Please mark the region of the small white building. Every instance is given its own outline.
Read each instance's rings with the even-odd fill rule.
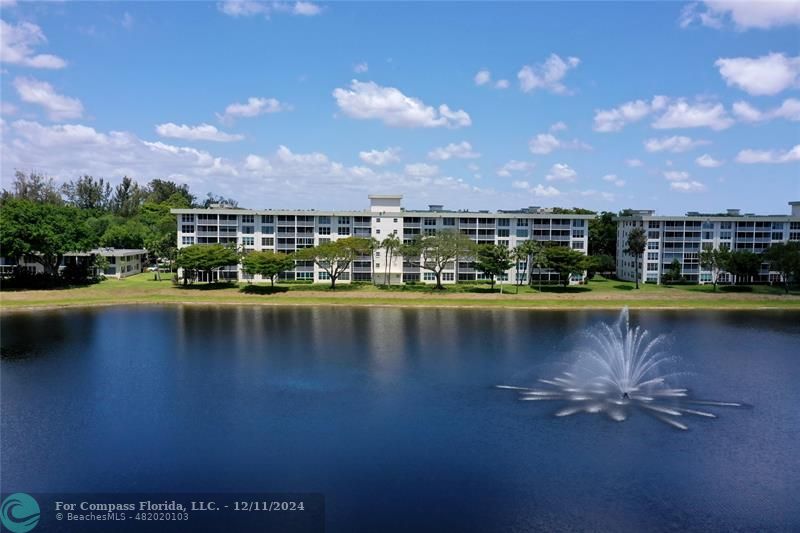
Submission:
[[[124,278],[142,272],[147,264],[147,250],[141,249],[98,248],[85,252],[73,252],[65,254],[59,267],[59,271],[63,269],[69,264],[96,256],[101,256],[107,258],[108,264],[103,273],[107,277]],[[12,275],[15,268],[20,267],[33,274],[44,272],[44,267],[30,257],[25,257],[16,263],[6,258],[0,258],[0,278]]]

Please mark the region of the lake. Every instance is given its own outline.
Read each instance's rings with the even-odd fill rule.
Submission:
[[[713,408],[719,419],[691,418],[689,431],[677,430],[641,414],[621,423],[587,413],[558,419],[550,402],[520,402],[512,392],[492,388],[497,384],[530,385],[549,374],[579,341],[578,334],[597,322],[615,320],[617,312],[300,307],[156,306],[53,311],[4,315],[1,320],[0,429],[2,488],[41,492],[319,492],[326,496],[327,531],[610,531],[787,531],[800,529],[797,489],[800,485],[800,312],[631,311],[631,321],[657,333],[667,333],[681,373],[670,382],[690,389],[696,397],[751,403],[751,409]]]

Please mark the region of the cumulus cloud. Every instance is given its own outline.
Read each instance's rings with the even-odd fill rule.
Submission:
[[[677,181],[670,183],[670,189],[674,191],[687,193],[702,192],[707,190],[706,186],[700,182],[696,181]]]
[[[529,141],[529,148],[532,153],[541,155],[550,153],[557,149],[585,149],[590,150],[591,146],[576,139],[570,140],[563,140],[559,139],[550,133],[543,133],[537,135]]]
[[[520,189],[533,194],[534,196],[541,197],[553,197],[561,195],[561,191],[554,187],[549,185],[547,186],[540,184],[533,186],[527,181],[521,180],[512,181],[512,187],[516,189]]]
[[[800,121],[800,100],[792,98],[788,98],[778,107],[764,111],[758,109],[746,102],[742,101],[734,103],[732,107],[733,113],[740,121],[747,122],[762,122],[780,118],[792,121]]]
[[[676,171],[668,171],[662,172],[665,178],[670,181],[683,181],[687,180],[690,176],[689,172],[683,171]]]
[[[496,171],[497,176],[504,177],[510,177],[514,173],[530,173],[535,167],[535,163],[515,160],[510,160]]]
[[[82,116],[83,112],[83,105],[78,99],[58,94],[55,90],[49,83],[26,77],[17,77],[14,81],[14,86],[17,91],[19,96],[22,101],[38,105],[44,108],[48,117],[52,120],[60,120],[78,118]]]
[[[723,163],[723,161],[714,159],[713,157],[708,154],[704,154],[695,159],[696,165],[706,168],[715,168],[721,166]]]
[[[321,13],[321,9],[318,5],[311,2],[304,1],[290,2],[266,2],[251,0],[224,0],[217,5],[220,12],[232,17],[250,17],[260,15],[269,18],[274,13],[284,13],[301,16],[314,16]]]
[[[157,125],[155,129],[158,136],[188,140],[214,141],[217,142],[228,142],[241,140],[245,136],[238,134],[231,134],[220,131],[215,126],[204,123],[196,126],[183,125],[178,125],[171,122]]]
[[[526,65],[521,68],[517,75],[520,85],[521,90],[526,93],[539,89],[546,90],[553,93],[560,94],[568,92],[566,87],[562,81],[568,72],[572,69],[576,68],[580,63],[580,59],[576,57],[567,57],[566,61],[556,54],[551,54],[543,63],[532,66]]]
[[[357,119],[377,119],[391,127],[438,127],[459,128],[471,125],[470,115],[463,110],[453,111],[445,104],[440,105],[437,109],[426,104],[417,98],[407,96],[396,88],[381,86],[373,82],[361,82],[353,79],[349,88],[338,88],[333,91],[333,95],[340,110],[347,116]]]
[[[364,73],[368,71],[369,67],[367,62],[363,62],[356,64],[353,68],[354,72],[357,73]]]
[[[291,106],[281,102],[274,98],[254,97],[249,97],[246,103],[233,103],[227,106],[223,113],[217,113],[218,119],[224,123],[231,124],[235,119],[255,117],[264,114],[275,113],[290,110]]]
[[[483,69],[476,73],[473,79],[475,84],[479,86],[485,85],[491,81],[491,75],[489,70]]]
[[[556,163],[551,168],[550,173],[546,175],[545,179],[548,181],[573,181],[576,179],[577,175],[576,171],[566,164],[560,163]]]
[[[721,58],[714,62],[727,85],[736,87],[752,95],[774,95],[790,88],[797,88],[800,84],[800,56],[791,57],[780,53],[771,53],[757,58],[742,57],[728,58]]]
[[[505,79],[500,79],[499,81],[498,79],[494,86],[497,89],[506,89],[510,87],[510,84],[509,80]]]
[[[470,143],[466,141],[459,143],[451,143],[446,146],[436,148],[428,153],[428,158],[435,160],[464,159],[470,159],[479,158],[481,154],[474,151]]]
[[[697,24],[716,29],[723,28],[730,20],[738,30],[757,29],[767,29],[775,27],[800,24],[800,3],[796,0],[765,0],[753,1],[731,0],[707,0],[701,3],[697,2],[688,4],[682,9],[679,19],[679,25],[684,28]]]
[[[663,96],[658,95],[653,97],[651,101],[640,100],[630,101],[611,109],[604,109],[596,110],[594,120],[594,130],[600,132],[614,132],[622,130],[628,124],[639,121],[652,113],[663,109],[667,102],[667,98]]]
[[[625,181],[614,174],[606,174],[608,175],[604,175],[602,179],[605,181],[612,183],[617,187],[621,187],[625,185]]]
[[[395,163],[400,162],[400,149],[394,147],[392,148],[388,148],[382,151],[378,150],[363,151],[359,152],[359,158],[366,163],[377,166],[384,166]]]
[[[549,129],[550,132],[554,132],[563,131],[567,129],[567,125],[562,121],[558,121],[550,126]]]
[[[658,129],[690,128],[707,127],[717,131],[726,129],[734,123],[721,103],[701,102],[690,104],[684,99],[679,99],[669,105],[665,111],[652,123],[652,127]]]
[[[765,163],[774,164],[800,161],[800,143],[789,150],[760,150],[746,149],[741,151],[737,154],[736,161],[740,163],[749,164]]]
[[[410,176],[419,177],[431,177],[436,175],[439,173],[439,169],[437,165],[433,165],[424,163],[417,163],[405,165],[405,173]]]
[[[644,142],[645,149],[649,152],[657,152],[666,151],[676,153],[684,152],[695,148],[702,145],[710,144],[710,142],[705,140],[695,140],[689,137],[683,136],[672,136],[658,139],[654,138],[649,139]]]
[[[49,54],[37,54],[35,50],[38,46],[46,43],[47,39],[39,26],[29,22],[20,22],[15,25],[9,24],[0,18],[0,62],[34,68],[51,69],[63,69],[67,64],[65,60],[57,56]]]

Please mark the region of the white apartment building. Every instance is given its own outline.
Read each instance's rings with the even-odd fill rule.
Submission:
[[[713,274],[700,266],[700,253],[703,248],[738,250],[746,250],[756,253],[762,253],[773,244],[780,242],[800,241],[800,202],[790,202],[791,215],[767,215],[743,214],[737,209],[730,209],[724,214],[705,214],[691,211],[684,216],[656,216],[653,210],[631,211],[629,215],[621,216],[618,221],[617,234],[617,275],[620,279],[633,281],[635,277],[634,256],[625,252],[628,236],[635,227],[642,227],[647,235],[647,248],[640,262],[640,282],[660,283],[675,258],[680,262],[682,275],[686,280],[701,283],[712,283]],[[756,282],[779,281],[779,273],[769,271],[769,265],[764,262]],[[730,274],[723,272],[719,276],[719,281],[724,283],[732,281]]]
[[[402,208],[402,195],[369,195],[370,208],[359,211],[274,210],[250,210],[231,208],[172,209],[172,213],[177,216],[178,248],[196,244],[220,244],[233,245],[245,250],[269,250],[286,253],[349,236],[373,238],[380,242],[393,233],[402,242],[408,243],[418,235],[431,235],[444,230],[460,231],[479,244],[496,244],[512,248],[524,240],[534,239],[572,248],[586,254],[588,250],[588,224],[594,215],[554,214],[545,209],[534,207],[513,211],[447,211],[440,205],[431,205],[427,211],[408,211]],[[379,248],[373,255],[356,258],[349,270],[342,275],[341,281],[370,281],[374,270],[376,283],[383,283],[387,269],[385,251]],[[394,284],[409,282],[435,283],[434,274],[406,261],[397,254],[388,267],[389,281]],[[311,261],[297,261],[294,271],[284,273],[280,279],[325,282],[328,275]],[[468,259],[453,264],[443,271],[443,282],[472,281],[484,279]],[[215,274],[216,279],[232,279],[261,281],[259,276],[252,277],[242,272],[241,265],[229,265]],[[509,272],[511,279],[525,275],[527,266],[523,261]],[[543,270],[543,279],[556,281],[555,273]],[[578,276],[571,281],[578,283],[582,278]]]

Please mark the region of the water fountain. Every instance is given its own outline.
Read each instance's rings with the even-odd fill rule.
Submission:
[[[705,410],[709,407],[745,407],[742,403],[694,399],[686,388],[674,388],[667,383],[667,379],[676,376],[676,372],[668,372],[668,366],[677,359],[665,352],[666,335],[654,336],[639,326],[631,327],[626,306],[614,324],[601,323],[586,332],[587,343],[575,353],[576,357],[569,370],[551,379],[539,379],[541,386],[532,388],[499,384],[497,388],[518,391],[523,401],[558,401],[562,404],[555,416],[566,416],[582,413],[604,414],[618,422],[626,420],[633,411],[642,411],[677,429],[687,430],[688,426],[682,421],[687,415],[714,418],[715,414]]]

